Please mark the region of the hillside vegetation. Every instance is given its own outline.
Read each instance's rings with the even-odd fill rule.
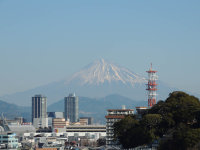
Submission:
[[[160,101],[150,109],[143,114],[142,119],[137,120],[136,116],[129,116],[122,120],[114,124],[115,139],[125,148],[131,148],[143,145],[150,145],[154,142],[158,141],[160,150],[185,150],[200,149],[198,146],[200,141],[200,104],[199,99],[193,96],[187,94],[183,92],[174,92],[170,94],[166,101]]]

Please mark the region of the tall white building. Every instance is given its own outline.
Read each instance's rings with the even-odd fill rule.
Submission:
[[[74,95],[76,94],[69,94],[69,96],[64,98],[64,111],[65,109],[64,116],[66,120],[68,120],[73,123],[74,122],[78,122],[79,114],[78,97]]]
[[[134,114],[134,110],[132,109],[125,109],[125,107],[121,109],[108,109],[107,111],[107,115],[105,116],[106,120],[106,145],[111,145],[109,146],[115,145],[116,145],[116,144],[113,139],[114,139],[113,136],[114,136],[113,125],[115,122],[119,121],[124,118],[125,118],[126,115],[132,115]]]
[[[39,128],[40,127],[45,128],[43,127],[48,127],[48,123],[47,110],[47,98],[45,96],[39,95],[34,95],[36,96],[32,97],[32,121],[35,128]]]

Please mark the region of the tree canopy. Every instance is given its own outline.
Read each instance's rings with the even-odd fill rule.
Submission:
[[[125,148],[131,148],[143,145],[148,145],[155,141],[159,141],[159,149],[166,150],[164,149],[177,150],[185,150],[190,149],[196,147],[200,141],[200,104],[199,99],[186,93],[180,91],[176,91],[169,94],[169,97],[164,101],[160,101],[150,109],[149,109],[143,114],[142,119],[137,119],[136,115],[132,117],[133,116],[128,116],[118,122],[114,124],[114,135],[116,140]]]

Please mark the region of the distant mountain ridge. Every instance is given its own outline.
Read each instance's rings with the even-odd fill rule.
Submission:
[[[42,86],[29,90],[23,92],[19,92],[14,94],[2,96],[3,99],[6,99],[6,101],[24,106],[31,106],[31,97],[37,94],[41,94],[47,96],[48,103],[49,105],[56,102],[58,100],[68,96],[69,93],[74,92],[79,96],[98,98],[105,97],[112,94],[116,94],[127,97],[133,100],[138,101],[143,101],[147,98],[146,85],[147,81],[144,77],[137,74],[124,67],[122,67],[113,63],[108,62],[102,59],[93,62],[74,74],[69,78],[55,82]],[[169,93],[175,90],[175,88],[171,88],[167,85],[160,81],[158,81],[158,99],[165,99]]]
[[[26,118],[26,121],[31,121],[31,107],[24,107],[13,104],[8,103],[4,101],[0,100],[0,113],[3,113],[4,116],[9,119],[14,119],[16,117],[22,117]]]
[[[135,109],[136,106],[147,106],[147,101],[135,101],[126,97],[119,95],[115,94],[104,97],[100,98],[93,98],[83,97],[79,97],[79,116],[82,117],[93,117],[95,122],[97,123],[104,124],[106,120],[105,121],[105,116],[107,112],[107,109],[121,109],[123,104],[124,106],[125,104],[126,108],[133,109]],[[59,100],[59,101],[48,106],[48,111],[64,111],[64,99]]]
[[[82,117],[93,117],[95,123],[105,124],[105,116],[107,112],[107,109],[121,109],[123,104],[124,105],[130,109],[135,109],[136,106],[147,106],[147,101],[135,101],[126,97],[119,95],[114,94],[116,95],[110,95],[105,97],[99,98],[97,98],[79,97],[79,116]],[[15,118],[16,117],[22,117],[26,118],[27,121],[31,121],[31,107],[24,107],[13,104],[8,103],[0,100],[0,113],[3,113],[6,118],[11,119]],[[64,99],[62,99],[48,106],[47,112],[53,112],[57,111],[60,112],[64,112]]]
[[[97,98],[79,97],[79,116],[82,117],[93,117],[95,123],[105,124],[105,116],[107,112],[107,109],[121,109],[123,104],[124,105],[129,109],[135,109],[136,106],[147,106],[147,100],[145,101],[135,101],[126,97],[119,95],[115,94],[100,98]],[[26,118],[27,121],[31,121],[31,107],[23,107],[13,104],[8,103],[0,100],[0,113],[2,113],[3,111],[4,116],[9,119],[12,119],[16,117],[22,117]],[[47,112],[53,112],[57,111],[60,112],[64,112],[64,99],[62,99],[48,106]]]

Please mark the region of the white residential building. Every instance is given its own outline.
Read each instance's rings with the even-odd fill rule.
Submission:
[[[127,115],[132,115],[134,114],[134,110],[132,109],[125,109],[125,107],[121,109],[108,109],[107,112],[107,116],[105,116],[106,120],[107,120],[106,123],[106,145],[116,145],[114,141],[113,140],[114,133],[113,130],[113,124],[118,121],[119,121],[125,117]]]

